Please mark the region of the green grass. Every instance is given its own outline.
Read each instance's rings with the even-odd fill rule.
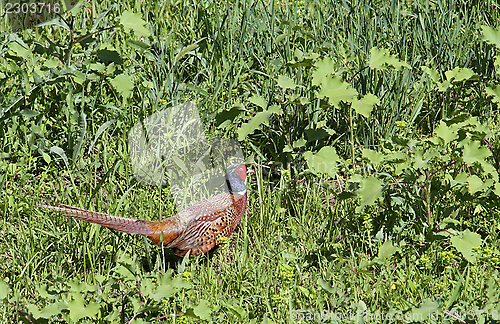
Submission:
[[[478,252],[484,256],[475,264],[466,264],[454,249],[437,241],[424,251],[420,242],[400,243],[400,252],[391,258],[371,263],[377,256],[381,243],[370,235],[363,220],[355,216],[352,205],[335,200],[322,186],[295,181],[282,182],[273,187],[263,181],[265,177],[261,171],[249,181],[250,193],[248,210],[239,227],[230,240],[208,256],[190,258],[182,272],[192,284],[192,288],[171,298],[154,318],[167,314],[183,314],[187,307],[202,299],[207,300],[212,310],[211,318],[217,322],[248,322],[251,318],[285,321],[297,310],[316,312],[354,313],[365,305],[369,312],[407,311],[417,307],[427,299],[438,300],[445,306],[454,299],[453,306],[460,310],[482,310],[497,297],[498,263],[490,258],[485,248]],[[135,262],[139,282],[152,274],[163,273],[164,266],[178,271],[180,260],[166,252],[165,260],[159,248],[150,246],[148,252],[142,238],[71,220],[57,214],[36,208],[38,200],[31,197],[43,195],[42,190],[62,191],[56,184],[64,185],[64,181],[47,180],[61,176],[42,173],[38,185],[25,178],[4,189],[4,193],[19,199],[10,206],[7,201],[1,230],[2,262],[1,269],[14,294],[10,302],[18,308],[26,309],[28,302],[43,306],[36,288],[42,285],[60,286],[73,279],[96,286],[99,277],[112,278],[119,258],[126,254]],[[168,215],[168,208],[159,198],[159,191],[146,187],[118,185],[112,191],[96,196],[93,209],[134,217],[155,219],[160,204]],[[110,295],[130,294],[130,300],[125,302],[126,320],[135,314],[130,301],[138,295],[137,287],[123,283],[124,287],[111,290]],[[22,319],[20,312],[13,314],[5,303],[5,321]],[[116,210],[124,194],[131,203]],[[96,294],[87,295],[89,303],[100,299]],[[119,177],[112,177],[110,183],[127,181]],[[498,237],[495,228],[490,235],[493,242]],[[76,190],[84,194],[83,186]],[[107,314],[104,302],[102,313]],[[495,256],[499,252],[492,246]],[[141,316],[151,316],[152,311]]]
[[[494,1],[240,1],[230,2],[139,2],[92,1],[75,17],[75,38],[115,24],[126,9],[139,13],[152,35],[143,37],[119,27],[97,32],[80,47],[72,45],[70,31],[52,25],[11,34],[6,20],[0,21],[0,153],[0,273],[5,285],[0,284],[0,322],[44,322],[38,311],[52,304],[55,309],[48,322],[200,322],[291,322],[319,314],[389,313],[418,314],[440,309],[438,323],[451,314],[470,323],[495,323],[500,304],[499,213],[490,190],[470,196],[467,189],[445,187],[445,175],[438,172],[429,189],[433,204],[415,187],[403,187],[359,211],[359,200],[341,195],[355,189],[350,177],[354,167],[362,176],[392,174],[392,169],[364,163],[357,150],[400,139],[419,141],[430,137],[440,121],[462,112],[475,116],[491,131],[492,163],[498,173],[498,105],[485,94],[485,87],[499,83],[492,60],[499,50],[483,41],[481,26],[499,27],[499,4]],[[257,172],[248,179],[249,197],[247,212],[232,237],[209,255],[183,260],[146,242],[142,237],[113,232],[105,228],[80,222],[37,207],[45,199],[122,216],[158,220],[176,213],[168,189],[143,185],[134,178],[127,146],[127,132],[137,121],[169,106],[189,100],[197,102],[208,136],[231,136],[260,109],[248,101],[255,94],[282,108],[284,113],[242,140],[244,153]],[[367,119],[355,114],[352,121],[348,104],[330,108],[311,84],[312,64],[307,62],[310,53],[331,57],[344,79],[361,94],[373,93],[382,101]],[[344,162],[335,178],[313,174],[301,154],[333,144]],[[473,251],[477,261],[469,263],[450,241],[448,224],[480,234],[483,244]],[[478,76],[440,93],[423,66],[437,70],[441,78],[455,67],[468,67]],[[378,70],[366,68],[371,47],[386,48],[413,68]],[[310,130],[322,127],[335,132],[288,153],[283,151],[288,141],[295,142]],[[225,124],[217,125],[216,117],[236,105],[246,110]],[[283,93],[276,80],[283,74],[302,86]],[[123,62],[99,66],[104,49],[116,52]],[[113,79],[130,75],[133,88],[127,98]],[[15,34],[31,49],[31,55],[11,45]],[[68,62],[59,64],[52,53],[60,54],[72,47]],[[307,104],[290,103],[291,93],[312,101]],[[417,183],[424,171],[409,171],[407,177]],[[49,47],[52,52],[43,52],[35,46]],[[483,311],[482,320],[471,317]],[[416,147],[409,143],[407,156]]]

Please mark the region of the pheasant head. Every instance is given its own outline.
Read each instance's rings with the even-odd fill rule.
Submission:
[[[226,170],[226,184],[228,192],[234,194],[242,194],[246,193],[246,189],[245,180],[248,173],[253,173],[254,171],[246,168],[246,166],[242,164],[238,164],[231,167]]]

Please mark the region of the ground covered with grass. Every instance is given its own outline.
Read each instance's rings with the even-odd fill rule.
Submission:
[[[20,22],[10,15],[0,21],[0,274],[0,322],[33,323],[188,323],[209,322],[234,323],[328,322],[339,323],[497,323],[500,309],[500,210],[499,151],[500,54],[499,4],[495,1],[317,1],[271,1],[83,2],[55,20],[39,26],[29,17]],[[180,259],[170,252],[151,245],[144,238],[77,221],[37,207],[48,200],[126,217],[159,220],[177,212],[167,186],[148,186],[135,179],[128,148],[128,131],[138,122],[155,113],[187,101],[196,103],[207,135],[239,139],[248,165],[257,171],[247,179],[249,204],[236,232],[208,255]]]

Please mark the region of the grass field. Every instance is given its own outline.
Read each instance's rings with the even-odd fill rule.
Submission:
[[[287,323],[291,322],[374,323],[498,323],[500,310],[499,103],[500,4],[495,1],[322,1],[103,1],[84,2],[60,19],[39,27],[22,26],[2,9],[0,27],[0,230],[0,323],[199,323]],[[139,121],[159,111],[187,101],[197,104],[207,135],[239,139],[249,166],[257,172],[247,179],[249,197],[247,211],[233,236],[208,255],[181,259],[169,251],[150,245],[144,238],[77,221],[37,206],[48,200],[126,217],[159,220],[177,212],[167,186],[148,186],[135,179],[128,150],[128,131]]]

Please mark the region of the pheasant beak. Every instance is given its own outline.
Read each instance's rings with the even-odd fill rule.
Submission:
[[[255,175],[255,171],[252,169],[247,169],[247,172],[245,173],[249,174],[254,173]]]

